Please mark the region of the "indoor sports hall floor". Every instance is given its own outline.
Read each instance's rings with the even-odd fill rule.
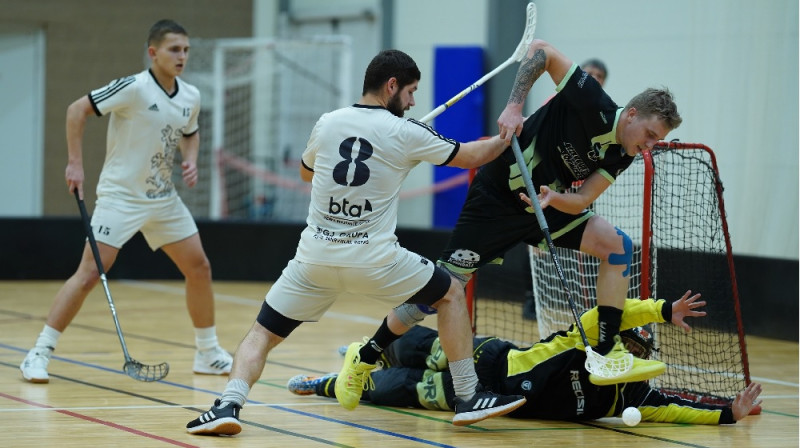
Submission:
[[[296,374],[337,372],[342,364],[337,348],[373,332],[388,309],[384,304],[342,297],[319,323],[301,325],[288,340],[275,349],[242,414],[243,432],[231,438],[191,436],[185,432],[185,424],[207,409],[225,386],[226,378],[191,374],[195,338],[185,309],[182,282],[113,281],[109,283],[131,356],[146,365],[169,361],[171,373],[159,383],[139,383],[120,372],[124,360],[105,296],[99,286],[90,294],[82,310],[62,337],[50,366],[50,384],[28,384],[21,377],[18,366],[40,331],[60,281],[1,281],[0,290],[0,445],[18,447],[57,446],[61,448],[93,446],[156,447],[323,447],[449,447],[550,446],[654,447],[659,446],[708,447],[798,447],[798,343],[751,337],[747,339],[752,377],[764,385],[763,413],[729,426],[701,426],[644,423],[632,428],[624,426],[619,418],[583,423],[524,421],[502,417],[459,428],[450,424],[451,413],[362,405],[354,411],[343,410],[333,399],[294,396],[284,389],[287,380]],[[269,284],[216,282],[218,332],[222,346],[232,352],[254,320]]]

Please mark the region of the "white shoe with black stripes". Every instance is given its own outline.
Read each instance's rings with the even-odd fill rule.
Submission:
[[[196,351],[193,369],[194,373],[216,375],[226,375],[230,373],[233,361],[233,357],[226,351],[219,346],[217,346],[209,350]]]
[[[241,408],[239,405],[231,402],[225,402],[223,405],[218,398],[214,403],[210,410],[200,415],[200,417],[189,422],[186,427],[188,432],[192,434],[205,435],[234,435],[240,433],[242,428],[239,419],[239,412]]]
[[[452,423],[457,426],[465,426],[489,418],[504,415],[515,410],[521,406],[526,402],[526,398],[520,395],[502,395],[489,391],[485,391],[479,386],[474,396],[470,399],[465,401],[457,397],[455,399],[455,414]]]

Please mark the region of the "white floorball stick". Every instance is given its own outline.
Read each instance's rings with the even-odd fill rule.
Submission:
[[[77,201],[86,235],[95,260],[99,275],[111,312],[122,349],[125,361],[123,367],[123,371],[130,377],[140,381],[149,382],[158,381],[166,377],[169,371],[169,365],[165,362],[155,365],[147,365],[133,359],[129,354],[117,315],[115,306],[109,289],[105,272],[94,235],[90,223],[90,219],[83,200],[79,196],[78,188],[74,188],[74,194]]]
[[[509,58],[493,70],[486,74],[473,84],[466,88],[446,102],[433,110],[419,120],[424,123],[428,123],[434,118],[468,94],[479,87],[498,73],[513,63],[521,61],[527,51],[529,46],[533,39],[536,26],[536,20],[537,16],[535,3],[531,2],[527,5],[526,14],[526,26],[522,38],[514,52]]]
[[[569,288],[545,218],[534,186],[532,182],[531,175],[520,148],[516,135],[512,135],[511,142],[516,161],[537,219],[540,228],[546,240],[553,262],[555,266],[565,293],[578,329],[585,347],[586,357],[585,368],[590,373],[605,378],[614,378],[628,372],[633,367],[633,356],[629,353],[620,359],[610,359],[594,351],[591,347],[580,319],[574,299]]]

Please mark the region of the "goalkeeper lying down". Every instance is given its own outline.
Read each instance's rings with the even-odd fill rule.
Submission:
[[[748,415],[754,407],[760,405],[761,384],[751,383],[728,404],[722,405],[699,403],[663,393],[650,387],[647,382],[635,382],[598,386],[589,382],[589,374],[584,367],[586,356],[578,329],[573,324],[568,331],[557,332],[528,348],[520,348],[512,343],[493,337],[475,338],[473,355],[481,384],[501,394],[522,394],[528,399],[523,406],[509,414],[509,417],[555,420],[587,420],[608,417],[619,417],[626,407],[635,407],[641,412],[642,421],[702,424],[732,424]],[[417,326],[390,345],[382,355],[383,368],[372,372],[361,399],[380,405],[452,411],[454,394],[446,359],[440,347],[436,330]],[[693,295],[688,291],[669,307],[664,300],[626,300],[620,334],[629,351],[636,356],[647,358],[652,354],[654,341],[648,323],[670,322],[687,332],[692,330],[683,318],[703,316],[707,313],[696,309],[705,305],[699,294]],[[296,375],[286,385],[293,394],[334,397],[335,373],[322,376]],[[580,316],[590,344],[598,337],[596,309],[594,308]]]

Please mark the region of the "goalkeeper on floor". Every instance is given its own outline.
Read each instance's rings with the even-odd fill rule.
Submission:
[[[606,417],[619,417],[626,407],[635,407],[641,412],[642,421],[701,424],[732,424],[748,415],[760,402],[761,384],[751,383],[728,405],[703,404],[666,394],[650,387],[646,381],[597,386],[591,383],[583,365],[587,357],[577,328],[573,324],[568,331],[557,332],[528,348],[521,348],[510,342],[493,337],[474,338],[474,355],[476,370],[483,385],[499,393],[524,395],[528,402],[508,416],[520,418],[555,420],[588,420]],[[361,399],[379,405],[420,408],[436,410],[452,410],[454,396],[446,360],[439,344],[436,330],[417,325],[386,349],[382,358],[384,368],[373,372]],[[689,332],[692,328],[683,320],[687,317],[701,317],[707,313],[698,309],[706,304],[689,291],[669,306],[664,300],[648,300],[626,299],[620,333],[628,350],[636,356],[647,358],[653,350],[654,341],[648,323],[670,322]],[[290,380],[287,387],[294,394],[333,397],[336,373],[322,376],[297,375]],[[580,316],[590,343],[598,337],[596,307]]]

